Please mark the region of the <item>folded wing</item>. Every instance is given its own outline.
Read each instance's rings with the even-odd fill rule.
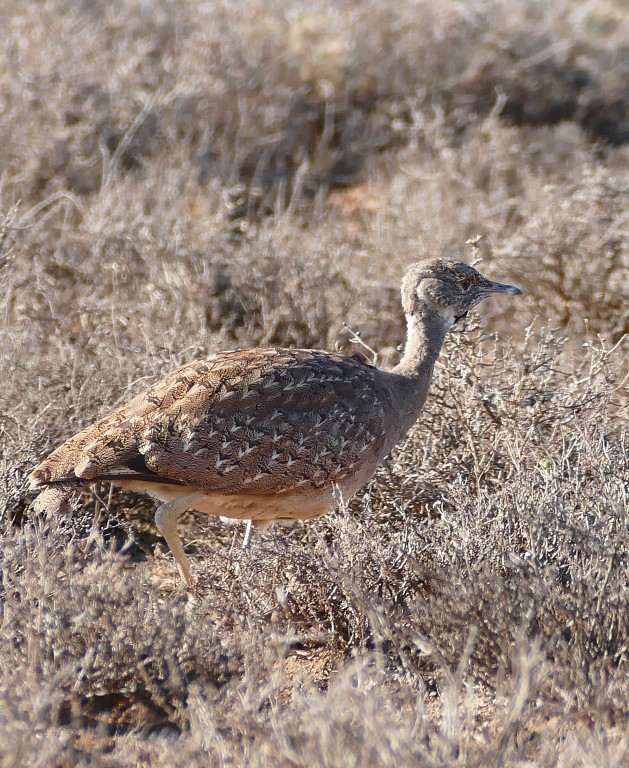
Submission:
[[[386,394],[378,390],[371,367],[350,358],[319,351],[273,349],[229,352],[179,368],[123,406],[68,440],[31,474],[31,487],[41,487],[51,483],[94,482],[101,480],[136,479],[198,487],[225,493],[276,493],[302,487],[320,488],[353,472],[366,451],[378,449],[383,443]]]

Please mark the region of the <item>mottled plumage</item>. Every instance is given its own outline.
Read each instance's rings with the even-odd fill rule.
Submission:
[[[372,368],[350,358],[320,351],[281,349],[229,351],[180,367],[120,408],[66,441],[30,476],[40,484],[65,481],[142,480],[175,485],[192,485],[218,492],[258,494],[278,493],[300,488],[319,488],[331,482],[338,482],[354,470],[365,451],[382,446],[385,429],[385,406],[390,406],[386,391],[379,388]]]
[[[402,302],[408,325],[407,345],[401,363],[388,373],[350,357],[318,350],[268,349],[229,351],[185,365],[64,443],[30,474],[31,487],[42,491],[34,504],[37,511],[61,511],[74,487],[105,480],[130,489],[147,492],[165,502],[156,512],[156,522],[171,548],[184,579],[190,583],[191,575],[176,529],[177,513],[188,507],[210,514],[249,520],[307,519],[324,513],[338,502],[339,495],[349,499],[371,476],[382,459],[413,425],[425,402],[433,369],[447,331],[457,319],[492,292],[519,293],[517,288],[489,281],[468,265],[449,260],[431,260],[410,266],[402,282]]]

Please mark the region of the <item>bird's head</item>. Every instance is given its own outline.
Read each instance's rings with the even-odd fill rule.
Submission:
[[[402,283],[402,301],[404,310],[407,316],[422,315],[426,310],[438,313],[449,328],[466,313],[484,299],[495,294],[521,294],[521,290],[513,286],[496,282],[483,277],[476,269],[467,264],[448,259],[432,259],[412,264],[407,270]]]

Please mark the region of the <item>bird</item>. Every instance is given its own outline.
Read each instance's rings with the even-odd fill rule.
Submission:
[[[308,520],[322,515],[352,496],[369,481],[379,464],[415,423],[426,401],[436,361],[449,329],[483,299],[496,294],[522,294],[519,288],[485,278],[471,265],[448,258],[433,258],[409,265],[401,283],[401,299],[407,325],[406,343],[399,363],[387,371],[359,359],[323,350],[291,348],[258,348],[223,351],[181,366],[123,405],[68,439],[29,474],[30,489],[40,492],[33,504],[35,512],[51,514],[67,511],[72,493],[84,486],[105,481],[125,489],[148,494],[159,501],[154,523],[167,543],[185,585],[194,585],[190,564],[177,529],[178,515],[187,509],[228,519],[249,521],[247,532],[275,521]]]

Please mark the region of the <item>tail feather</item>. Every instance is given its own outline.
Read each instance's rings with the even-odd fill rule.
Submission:
[[[70,503],[72,495],[77,491],[76,486],[69,484],[59,483],[44,489],[36,498],[33,503],[33,510],[38,514],[67,514],[70,510]]]

